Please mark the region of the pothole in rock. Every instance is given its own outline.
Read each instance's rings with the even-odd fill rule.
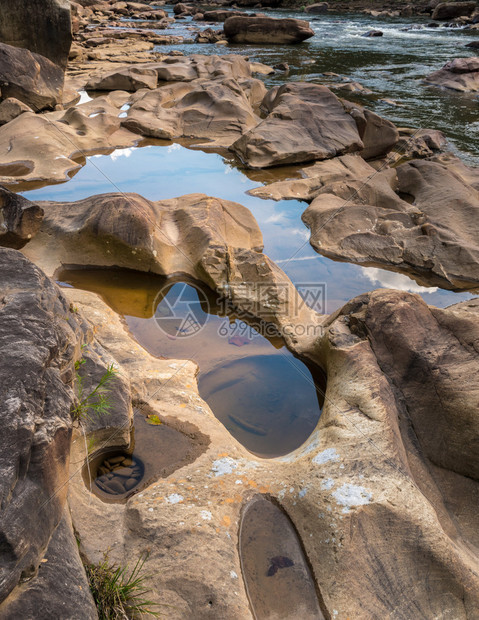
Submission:
[[[166,477],[178,469],[194,461],[205,451],[209,444],[209,437],[200,432],[197,427],[192,424],[160,415],[143,402],[136,407],[131,443],[128,449],[117,447],[98,450],[89,457],[89,464],[85,463],[82,470],[83,479],[87,487],[104,502],[124,502],[131,496],[148,486],[160,477]]]
[[[289,517],[275,504],[263,495],[256,495],[244,508],[240,524],[239,541],[239,550],[244,583],[255,619],[260,620],[275,618],[313,618],[317,620],[324,620],[325,616],[321,608],[320,597],[299,538]]]
[[[198,380],[200,394],[229,432],[251,452],[265,458],[282,456],[296,449],[306,441],[315,428],[321,414],[326,386],[326,378],[321,370],[298,359],[287,349],[282,338],[271,327],[236,314],[218,299],[216,294],[200,283],[189,280],[168,279],[148,274],[122,270],[104,269],[65,270],[56,276],[61,283],[99,293],[115,311],[124,316],[130,330],[140,344],[154,356],[177,359],[192,359],[198,363],[200,370]]]

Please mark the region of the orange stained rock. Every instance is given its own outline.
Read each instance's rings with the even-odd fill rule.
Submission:
[[[228,515],[224,515],[221,522],[224,527],[230,527],[231,523],[231,519]]]

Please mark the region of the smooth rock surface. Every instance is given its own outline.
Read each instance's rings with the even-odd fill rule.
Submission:
[[[231,150],[250,168],[259,168],[285,164],[301,163],[321,159],[326,159],[345,153],[362,150],[363,146],[355,121],[345,110],[341,102],[327,87],[313,84],[297,83],[289,83],[268,92],[262,105],[268,108],[269,115],[253,129],[240,138],[232,145]]]
[[[72,40],[72,30],[69,0],[15,0],[11,2],[7,0],[3,0],[0,13],[0,41],[13,46],[27,49],[46,58],[65,69],[68,62],[68,56]]]
[[[12,192],[0,186],[0,245],[6,247],[10,247],[18,249],[27,243],[39,231],[43,217],[43,210],[37,205],[19,195]]]
[[[46,58],[27,50],[0,43],[0,87],[2,99],[13,97],[33,108],[36,112],[45,109],[53,109],[62,99],[64,75],[62,69]]]
[[[479,247],[474,226],[479,208],[479,192],[470,182],[474,171],[464,175],[461,169],[449,169],[448,165],[439,161],[418,160],[401,165],[394,169],[386,169],[366,179],[360,178],[343,182],[337,181],[323,187],[303,215],[303,220],[311,230],[311,243],[318,252],[329,257],[370,266],[378,266],[407,274],[424,284],[454,290],[478,289],[479,283]]]
[[[310,27],[307,21],[289,18],[280,19],[267,17],[229,17],[224,23],[224,31],[226,39],[232,43],[237,43],[256,44],[260,43],[275,44],[292,44],[299,43],[314,36],[314,32]]]
[[[123,562],[139,555],[146,546],[151,550],[145,565],[153,600],[171,605],[167,614],[173,619],[220,617],[251,619],[238,550],[239,525],[242,508],[258,493],[275,498],[295,526],[324,601],[326,617],[340,609],[342,616],[366,620],[396,616],[440,617],[446,607],[454,618],[474,617],[478,612],[477,510],[477,417],[473,413],[478,391],[477,308],[431,309],[417,296],[394,291],[377,291],[354,299],[324,322],[324,333],[303,351],[323,366],[328,372],[327,398],[317,429],[302,447],[281,459],[267,460],[254,457],[232,439],[196,393],[193,363],[152,358],[133,341],[113,312],[95,294],[69,289],[67,294],[96,327],[98,335],[129,376],[134,389],[158,412],[167,409],[172,417],[196,424],[212,439],[209,448],[196,461],[152,485],[122,505],[110,506],[91,496],[77,475],[72,480],[70,505],[80,537],[82,553],[95,562],[109,546],[113,560]],[[471,446],[460,456],[456,451],[461,442]],[[437,434],[431,436],[428,429],[438,424]],[[423,395],[418,402],[413,396],[419,388]],[[424,580],[424,573],[435,575],[434,580]],[[450,445],[447,438],[454,427]]]

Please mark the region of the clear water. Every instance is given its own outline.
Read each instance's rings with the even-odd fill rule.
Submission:
[[[250,209],[257,221],[263,234],[266,254],[275,260],[296,285],[324,284],[326,289],[325,312],[332,312],[357,295],[379,287],[392,288],[419,293],[428,304],[444,307],[472,297],[469,293],[455,293],[433,287],[427,288],[420,286],[409,277],[384,270],[336,262],[316,254],[309,244],[309,233],[300,218],[307,205],[303,202],[263,200],[246,194],[248,190],[261,184],[258,180],[252,180],[230,160],[217,154],[188,149],[176,143],[168,146],[152,146],[119,150],[111,155],[89,157],[85,165],[69,182],[23,193],[30,200],[74,201],[105,192],[136,192],[152,200],[165,199],[189,193],[202,193],[241,203]],[[251,175],[257,179],[262,176],[256,172]]]
[[[281,338],[264,332],[264,326],[247,323],[224,308],[213,293],[197,283],[166,279],[158,276],[123,270],[104,270],[81,269],[59,272],[58,279],[64,284],[99,293],[113,309],[124,317],[129,328],[141,345],[153,355],[168,358],[191,359],[199,364],[199,391],[217,417],[234,437],[253,453],[268,458],[287,454],[301,445],[315,428],[322,409],[325,379],[319,370],[307,366],[288,351]],[[145,452],[139,443],[134,453],[145,462]]]

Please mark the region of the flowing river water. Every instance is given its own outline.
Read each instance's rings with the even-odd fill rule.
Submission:
[[[236,316],[225,317],[212,305],[206,308],[192,282],[166,284],[159,276],[92,270],[63,272],[57,276],[60,283],[98,292],[126,321],[135,338],[154,355],[195,360],[200,365],[199,391],[232,434],[255,454],[271,457],[289,452],[300,445],[311,433],[320,414],[325,379],[317,369],[310,369],[291,355],[280,341],[260,336],[253,327],[244,325]],[[309,20],[317,36],[298,46],[226,46],[186,44],[157,48],[166,52],[177,49],[187,54],[241,54],[269,65],[286,62],[291,66],[289,76],[279,72],[264,79],[268,87],[291,79],[327,83],[350,80],[359,82],[373,94],[347,93],[346,98],[362,103],[400,126],[436,128],[445,132],[451,149],[471,165],[479,164],[479,121],[477,96],[443,91],[423,84],[422,78],[454,57],[474,55],[465,45],[476,38],[473,31],[455,28],[431,28],[423,18],[377,20],[364,15],[323,15]],[[381,286],[419,293],[428,304],[444,307],[472,297],[468,294],[421,286],[408,277],[384,270],[336,262],[317,255],[309,245],[309,234],[301,220],[306,202],[261,200],[246,193],[265,182],[298,174],[294,169],[250,172],[231,156],[189,148],[183,143],[153,142],[141,147],[118,150],[109,155],[88,156],[85,166],[66,183],[23,192],[31,200],[73,201],[104,192],[136,192],[154,201],[197,192],[241,203],[250,209],[263,232],[266,253],[276,262],[299,288],[311,286],[324,290],[319,310],[330,313],[357,295]],[[178,286],[201,311],[206,327],[192,339],[167,335],[158,322],[158,308],[166,297],[171,308],[178,298]],[[191,36],[190,26],[204,28],[208,25],[186,19],[159,33]],[[304,18],[304,13],[268,11],[272,15]],[[383,37],[366,38],[361,35],[372,29],[382,29]],[[179,315],[177,328],[185,317]]]

